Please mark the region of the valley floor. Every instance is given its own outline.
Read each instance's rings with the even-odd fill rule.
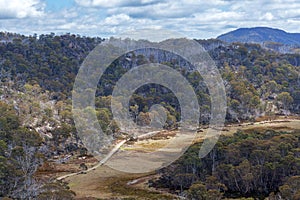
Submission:
[[[155,172],[143,173],[129,173],[121,172],[114,169],[119,168],[115,165],[122,165],[123,167],[130,166],[137,166],[137,169],[147,167],[147,165],[151,165],[151,160],[154,161],[157,159],[149,157],[153,151],[154,152],[164,146],[168,141],[175,137],[174,133],[170,133],[165,137],[153,139],[154,138],[139,141],[129,144],[123,145],[107,164],[98,167],[86,173],[77,174],[64,179],[72,190],[76,193],[76,198],[81,199],[107,199],[118,198],[125,199],[123,198],[140,199],[178,199],[180,198],[165,191],[159,191],[153,188],[148,187],[148,180],[152,179],[158,176]],[[235,124],[229,125],[223,128],[222,134],[227,135],[231,135],[239,129],[241,130],[262,129],[271,129],[281,131],[290,131],[296,129],[300,129],[300,119],[292,118],[280,118],[272,121],[262,121],[253,123]],[[205,128],[199,135],[196,140],[197,141],[201,140],[205,134]],[[147,155],[147,159],[148,163],[143,161],[145,155]],[[140,158],[143,162],[138,162]],[[153,163],[155,166],[157,163]]]

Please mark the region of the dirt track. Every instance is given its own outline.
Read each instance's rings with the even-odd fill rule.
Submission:
[[[139,197],[133,194],[138,193],[157,196],[159,200],[159,192],[149,190],[146,185],[143,189],[140,182],[137,190],[137,184],[133,180],[138,180],[153,173],[133,174],[135,173],[126,173],[115,170],[106,165],[100,166],[100,165],[90,170],[87,174],[81,174],[66,178],[67,183],[68,182],[71,189],[76,192],[78,198],[87,197],[101,198],[108,199],[117,196],[127,197],[128,196],[137,198]],[[167,139],[157,140],[147,139],[147,140],[134,143],[135,144],[129,145],[126,144],[106,163],[110,166],[118,168],[119,166],[128,168],[136,166],[139,169],[156,163],[156,157],[151,158],[151,154],[142,150],[145,144],[154,148],[154,152],[158,148],[165,144]],[[261,128],[274,128],[277,130],[281,130],[288,131],[294,129],[300,129],[300,120],[296,119],[282,119],[278,120],[258,122],[254,123],[248,123],[237,125],[226,126],[221,134],[230,135],[239,129],[246,130],[244,129]],[[205,133],[205,129],[199,137],[202,138]],[[115,190],[123,190],[125,191],[117,191],[117,195]],[[177,199],[174,196],[170,199]],[[170,195],[167,195],[163,198],[166,198]],[[162,162],[158,163],[162,165]],[[128,183],[134,183],[129,185]],[[151,198],[155,200],[155,197]]]

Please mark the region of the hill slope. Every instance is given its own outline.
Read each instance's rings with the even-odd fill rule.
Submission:
[[[226,42],[233,42],[254,43],[259,43],[272,42],[281,43],[287,45],[296,45],[296,46],[300,45],[300,33],[289,33],[279,29],[270,28],[266,27],[256,27],[254,28],[241,28],[222,35],[218,36],[218,40],[219,39]]]

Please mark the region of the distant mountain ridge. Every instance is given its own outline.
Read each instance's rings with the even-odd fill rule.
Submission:
[[[270,42],[279,43],[286,45],[296,46],[300,46],[300,33],[289,33],[282,30],[273,28],[265,27],[256,27],[252,28],[240,28],[236,30],[223,34],[217,37],[217,39],[227,42],[233,43],[231,42],[253,43],[257,43],[261,44]]]

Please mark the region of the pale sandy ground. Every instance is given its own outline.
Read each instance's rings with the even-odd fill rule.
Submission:
[[[87,197],[104,198],[110,198],[114,196],[118,196],[120,194],[112,194],[111,184],[120,183],[124,184],[129,183],[130,187],[139,187],[141,190],[141,185],[147,190],[146,183],[148,179],[144,178],[152,174],[151,171],[164,166],[170,163],[181,155],[181,151],[184,151],[185,147],[192,143],[195,138],[195,135],[187,133],[189,134],[176,135],[174,138],[155,140],[149,139],[136,142],[130,145],[126,144],[122,146],[120,150],[105,164],[108,166],[101,166],[87,173],[73,176],[66,179],[71,189],[76,192],[78,198]],[[296,129],[300,129],[300,120],[286,119],[280,119],[273,121],[265,122],[247,123],[240,125],[233,125],[224,127],[222,134],[231,135],[239,129],[246,130],[244,129],[275,127],[279,130],[283,130],[286,131]],[[198,133],[196,140],[202,140],[208,129],[204,129],[203,132]],[[137,181],[139,179],[143,180],[143,176],[145,181]],[[137,172],[143,172],[143,174],[137,174]],[[136,180],[137,184],[135,181],[131,182],[132,180]],[[151,192],[152,189],[147,191]],[[170,162],[170,157],[172,158]]]

